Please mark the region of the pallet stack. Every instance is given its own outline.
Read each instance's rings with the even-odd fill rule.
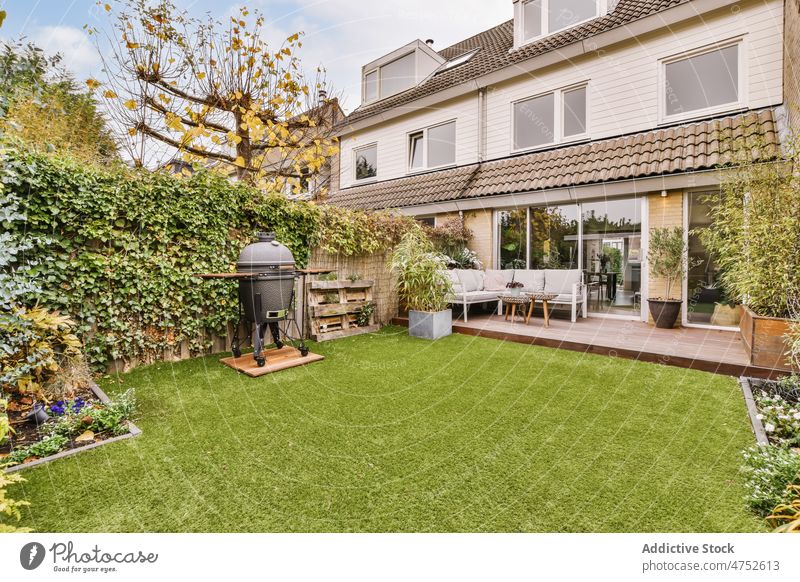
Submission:
[[[309,282],[308,302],[312,336],[315,341],[324,341],[377,331],[379,327],[374,320],[374,314],[370,315],[367,325],[358,325],[359,316],[365,306],[373,304],[373,281],[365,280],[355,281],[339,280],[337,281],[313,281]]]

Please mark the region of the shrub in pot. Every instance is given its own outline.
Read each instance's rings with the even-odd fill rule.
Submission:
[[[651,314],[658,328],[670,329],[674,326],[681,309],[682,300],[673,298],[672,291],[675,284],[682,281],[688,269],[698,264],[688,259],[688,246],[684,237],[684,229],[680,227],[672,228],[654,228],[650,230],[650,237],[648,257],[649,271],[651,277],[665,279],[665,297],[648,299]]]
[[[398,276],[397,287],[400,298],[409,310],[409,332],[412,336],[427,339],[437,339],[452,334],[452,312],[448,307],[448,297],[453,292],[451,280],[447,272],[446,256],[436,252],[432,243],[421,229],[415,229],[406,234],[395,249],[391,259],[391,266]]]

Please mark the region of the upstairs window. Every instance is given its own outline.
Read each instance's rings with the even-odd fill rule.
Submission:
[[[452,121],[409,134],[409,171],[413,172],[426,169],[432,169],[452,165],[456,163],[456,122]]]
[[[725,47],[706,51],[664,62],[663,113],[666,120],[716,112],[739,107],[741,103],[740,42]]]
[[[377,177],[377,143],[354,150],[355,166],[354,173],[356,181],[365,180]]]
[[[378,71],[376,70],[365,75],[364,85],[365,97],[365,102],[375,101],[378,97]]]
[[[537,148],[586,137],[588,133],[587,118],[588,118],[587,85],[563,89],[513,103],[512,121],[513,133],[513,150],[517,151]]]
[[[363,80],[364,90],[364,102],[370,102],[384,98],[411,88],[416,84],[416,54],[412,52],[366,73]]]
[[[538,38],[561,31],[600,16],[605,8],[606,0],[527,0],[522,6],[522,43],[529,42]]]

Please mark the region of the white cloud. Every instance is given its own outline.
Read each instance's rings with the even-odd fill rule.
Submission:
[[[299,31],[305,31],[304,46],[301,54],[305,68],[310,68],[322,64],[327,69],[329,82],[345,97],[345,108],[349,111],[358,106],[360,98],[360,71],[362,65],[416,39],[433,39],[438,50],[510,19],[513,13],[511,0],[403,0],[388,2],[367,2],[363,0],[292,0],[292,8],[281,15],[269,8],[270,2],[262,0],[262,7],[273,26],[270,36],[274,39]]]
[[[41,26],[36,28],[31,40],[48,54],[60,53],[63,57],[62,64],[66,69],[72,72],[79,81],[89,77],[100,68],[101,60],[94,45],[83,30],[73,27],[61,25],[55,26]]]

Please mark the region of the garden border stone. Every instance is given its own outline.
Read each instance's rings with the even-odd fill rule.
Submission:
[[[4,473],[11,473],[38,466],[44,465],[53,461],[68,457],[108,444],[134,438],[142,434],[142,430],[130,421],[126,421],[129,429],[128,433],[76,448],[65,450],[50,456],[33,461],[29,463],[24,463],[6,468]],[[108,404],[112,401],[99,386],[91,381],[89,387],[98,399],[104,404]]]
[[[742,376],[739,380],[740,386],[742,390],[750,419],[754,434],[759,445],[769,445],[770,443],[762,422],[758,417],[758,410],[754,400],[752,389],[751,378]]]

